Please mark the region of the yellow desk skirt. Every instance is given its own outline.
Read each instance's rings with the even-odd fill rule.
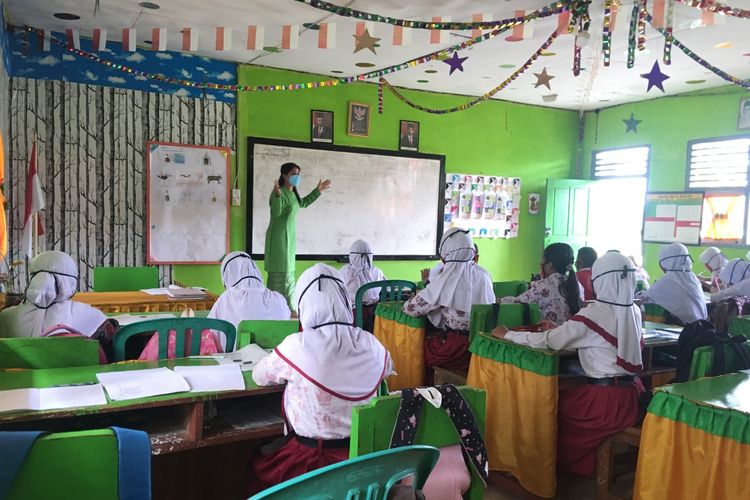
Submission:
[[[403,302],[384,302],[377,305],[375,312],[374,335],[389,352],[393,360],[395,370],[397,374],[388,378],[387,382],[390,390],[396,390],[424,385],[425,364],[424,359],[425,318],[410,317],[402,312]]]

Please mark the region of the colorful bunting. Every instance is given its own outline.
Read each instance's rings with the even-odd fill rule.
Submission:
[[[430,31],[430,44],[438,44],[447,43],[448,39],[449,33],[438,28]],[[432,17],[432,21],[436,26],[440,26],[450,22],[450,17]]]

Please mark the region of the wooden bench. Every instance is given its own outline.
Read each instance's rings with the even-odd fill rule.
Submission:
[[[617,448],[621,448],[625,446],[640,447],[641,427],[630,427],[609,437],[599,445],[597,450],[596,479],[595,496],[596,500],[623,500],[626,498],[613,494],[610,490],[612,483],[615,453]]]

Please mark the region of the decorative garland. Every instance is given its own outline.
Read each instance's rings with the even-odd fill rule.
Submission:
[[[602,43],[603,65],[606,67],[610,66],[611,56],[611,45],[612,29],[611,25],[612,21],[612,0],[605,0],[604,9],[604,17],[603,26]]]
[[[637,43],[637,47],[639,52],[645,50],[646,38],[646,22],[645,17],[647,5],[647,0],[640,0],[642,6],[639,11],[637,23],[638,38]],[[633,5],[637,6],[637,2]]]
[[[674,0],[667,0],[666,9],[665,32],[665,39],[663,51],[663,61],[665,65],[671,65],[671,51],[673,39],[674,9]]]
[[[401,101],[409,106],[418,110],[433,114],[446,114],[466,110],[489,99],[494,95],[501,91],[526,71],[555,40],[559,36],[556,29],[531,57],[519,68],[505,80],[500,84],[485,94],[465,104],[456,107],[444,109],[438,109],[428,108],[415,103],[407,98],[389,83],[385,78],[381,78],[379,83],[383,85],[397,97]]]
[[[702,0],[676,0],[677,2],[696,8],[714,13],[746,19],[750,19],[750,10],[740,9],[734,8],[717,2]]]
[[[630,22],[628,39],[627,60],[627,68],[630,69],[634,67],[636,45],[637,43],[637,34],[639,18],[641,8],[636,0],[633,6]]]

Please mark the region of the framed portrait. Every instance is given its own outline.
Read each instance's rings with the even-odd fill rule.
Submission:
[[[315,110],[311,110],[311,142],[333,143],[333,111]]]
[[[419,126],[419,122],[401,120],[399,128],[399,150],[415,151],[419,151],[419,137],[420,131]]]
[[[370,114],[370,108],[369,104],[357,102],[349,102],[348,125],[347,130],[347,134],[351,136],[367,137],[369,136]]]
[[[746,130],[750,129],[750,98],[741,99],[739,105],[738,122],[737,130]]]
[[[540,205],[541,195],[538,193],[528,193],[528,213],[532,215],[538,215],[540,212]]]

